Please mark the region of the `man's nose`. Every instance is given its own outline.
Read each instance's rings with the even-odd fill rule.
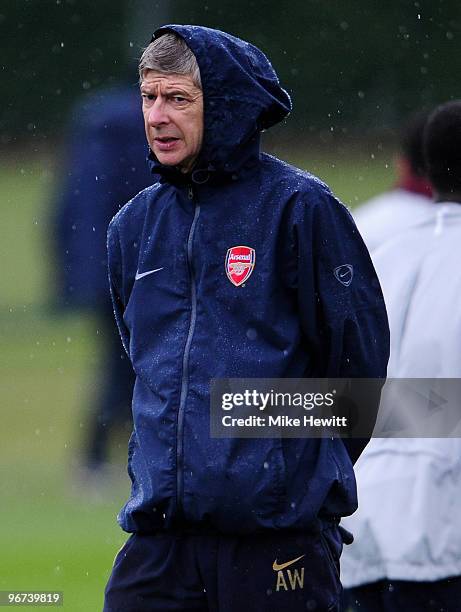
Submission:
[[[169,118],[165,101],[161,96],[158,96],[149,110],[148,117],[148,122],[152,127],[156,127],[163,124],[169,123]]]

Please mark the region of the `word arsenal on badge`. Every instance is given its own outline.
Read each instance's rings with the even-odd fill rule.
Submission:
[[[229,248],[226,255],[225,266],[226,273],[230,281],[236,286],[240,286],[249,278],[253,271],[255,264],[255,249],[245,246],[235,246],[230,248]]]

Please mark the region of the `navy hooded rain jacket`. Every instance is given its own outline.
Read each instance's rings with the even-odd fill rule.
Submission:
[[[151,164],[160,181],[135,196],[112,220],[108,235],[110,281],[116,316],[123,342],[137,375],[133,400],[134,429],[129,445],[129,471],[132,481],[132,495],[118,516],[125,531],[150,532],[186,525],[226,533],[249,533],[264,529],[309,529],[320,520],[351,514],[358,506],[352,461],[341,439],[211,439],[209,433],[209,386],[211,378],[316,377],[385,377],[389,343],[387,319],[380,287],[367,251],[348,212],[324,184],[311,175],[259,151],[260,131],[282,120],[291,109],[290,100],[266,57],[257,48],[228,34],[196,26],[168,26],[157,31],[155,37],[171,30],[182,36],[197,58],[203,86],[205,124],[203,146],[194,171],[186,177],[174,168],[161,166],[151,153]],[[245,283],[237,287],[226,274],[226,253],[236,245],[254,249],[254,270]],[[353,277],[351,283],[341,283],[334,271],[345,264]]]

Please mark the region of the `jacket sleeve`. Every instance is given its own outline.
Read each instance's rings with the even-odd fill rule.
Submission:
[[[348,210],[324,187],[319,187],[318,191],[298,208],[295,224],[295,240],[297,248],[297,287],[301,326],[308,342],[316,358],[315,376],[329,378],[364,378],[385,379],[389,354],[389,330],[385,305],[378,279],[368,252]],[[369,439],[343,439],[352,461],[356,461]],[[378,393],[370,396],[365,418],[374,424],[377,415],[381,384]]]
[[[130,341],[129,332],[124,322],[123,315],[126,304],[123,288],[123,261],[118,230],[114,218],[108,227],[107,240],[108,266],[110,292],[116,321],[124,348],[129,356],[129,347]]]

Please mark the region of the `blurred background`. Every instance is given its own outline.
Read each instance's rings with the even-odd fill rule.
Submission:
[[[0,143],[1,253],[0,298],[1,384],[0,471],[0,526],[2,553],[0,560],[0,590],[63,590],[67,610],[101,610],[103,590],[116,552],[126,538],[116,524],[116,514],[127,496],[129,484],[125,469],[130,406],[122,405],[104,447],[91,452],[91,432],[107,425],[103,417],[95,420],[95,412],[115,403],[106,393],[108,350],[120,358],[119,346],[110,349],[106,299],[85,288],[98,285],[97,277],[87,283],[93,263],[105,275],[103,247],[106,222],[122,204],[148,182],[142,160],[145,154],[141,124],[139,140],[125,152],[130,136],[122,134],[129,121],[123,114],[136,94],[136,61],[155,27],[168,22],[195,23],[223,29],[255,43],[267,53],[294,102],[294,111],[285,123],[265,136],[266,149],[322,177],[350,208],[393,185],[395,178],[393,163],[399,128],[409,114],[461,95],[461,4],[455,0],[394,1],[358,0],[294,0],[290,3],[246,0],[148,2],[144,0],[3,0],[0,6],[1,71]],[[80,205],[96,216],[79,225]],[[116,192],[109,170],[114,169],[121,180]],[[79,271],[80,285],[72,286],[68,279]],[[132,115],[140,121],[136,102]]]

